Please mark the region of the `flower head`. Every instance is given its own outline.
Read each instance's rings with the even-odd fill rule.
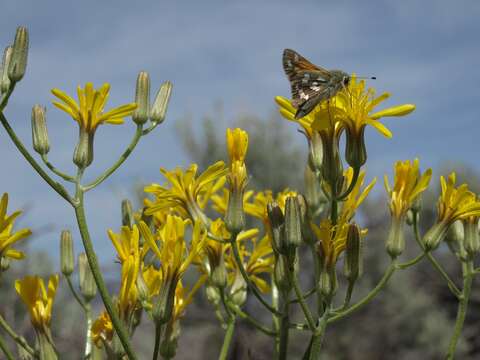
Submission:
[[[137,106],[135,103],[126,104],[104,112],[104,108],[109,96],[110,85],[107,82],[98,89],[95,90],[92,83],[87,83],[84,88],[77,87],[78,103],[71,97],[59,89],[52,89],[52,94],[57,97],[60,101],[53,101],[54,105],[67,113],[79,124],[80,128],[84,130],[88,133],[94,133],[97,127],[103,123],[116,124],[123,124],[123,117],[131,115]]]
[[[419,168],[419,160],[416,159],[412,162],[408,160],[403,162],[399,161],[395,163],[394,171],[395,169],[393,189],[388,185],[388,178],[385,174],[384,180],[386,190],[389,195],[391,200],[389,205],[392,216],[399,219],[406,215],[407,212],[411,207],[414,202],[422,192],[426,190],[430,182],[432,171],[431,169],[426,170],[425,173],[421,174]]]
[[[15,220],[21,213],[21,211],[16,211],[10,215],[7,215],[8,199],[8,194],[4,193],[0,201],[0,257],[7,257],[13,259],[23,259],[26,255],[22,252],[11,248],[12,245],[18,241],[31,235],[31,229],[22,229],[16,232],[13,232],[13,228]]]
[[[205,207],[212,194],[219,190],[225,182],[225,176],[228,170],[225,167],[223,162],[219,161],[209,167],[201,174],[197,177],[196,175],[198,166],[194,163],[185,171],[179,168],[172,171],[168,171],[162,168],[161,171],[171,186],[164,186],[157,184],[152,184],[144,188],[146,192],[155,195],[155,201],[146,200],[146,215],[151,215],[159,211],[172,210],[182,217],[194,220],[199,219],[204,220],[205,216],[201,210]]]
[[[37,276],[27,276],[20,280],[16,280],[15,285],[15,289],[27,307],[30,314],[32,324],[38,331],[45,332],[49,328],[50,324],[53,303],[58,285],[59,277],[57,274],[50,276],[47,289],[45,287],[43,279]]]

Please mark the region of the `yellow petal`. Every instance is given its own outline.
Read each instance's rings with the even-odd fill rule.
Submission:
[[[388,108],[375,113],[369,116],[373,119],[378,119],[382,117],[403,116],[408,114],[415,110],[415,105],[411,104],[403,104],[405,105],[400,105]]]
[[[391,131],[378,121],[369,119],[369,120],[366,121],[368,124],[372,126],[376,129],[383,135],[388,138],[391,138],[392,136],[392,135]]]

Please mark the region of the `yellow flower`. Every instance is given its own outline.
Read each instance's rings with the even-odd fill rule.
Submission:
[[[325,102],[321,103],[319,107],[324,107],[328,110],[322,113],[323,116],[318,116],[311,125],[314,129],[321,130],[330,126],[332,116],[334,123],[339,122],[341,126],[346,128],[351,135],[356,137],[361,135],[366,125],[371,125],[383,135],[388,138],[392,137],[392,133],[381,123],[378,120],[383,117],[392,116],[403,116],[409,114],[415,109],[415,105],[411,104],[407,104],[390,107],[377,112],[371,113],[373,109],[390,96],[388,93],[384,93],[378,97],[375,97],[375,89],[371,88],[365,89],[365,80],[357,81],[356,76],[352,75],[351,79],[347,88],[341,91],[330,101],[330,105]]]
[[[244,162],[246,154],[248,147],[248,136],[247,132],[239,128],[233,129],[227,129],[226,136],[227,149],[231,163],[233,163],[236,161]]]
[[[447,180],[442,176],[441,179],[441,185],[442,193],[437,203],[438,217],[439,222],[445,222],[450,224],[457,220],[462,220],[472,216],[480,216],[480,202],[475,194],[468,190],[467,184],[463,184],[456,188],[455,189],[456,175],[453,171],[449,176]]]
[[[328,269],[331,269],[336,263],[341,253],[345,250],[349,226],[349,224],[345,222],[340,222],[336,225],[333,225],[330,219],[325,219],[321,221],[320,226],[312,223],[311,226],[319,242],[318,250],[324,266]],[[368,232],[364,229],[360,231],[360,235],[363,236]]]
[[[100,348],[102,343],[111,341],[113,337],[113,325],[109,316],[107,312],[103,311],[97,319],[93,323],[91,327],[91,333],[92,339],[95,345]]]
[[[159,211],[174,209],[181,217],[193,220],[199,219],[207,223],[206,217],[202,212],[211,196],[223,186],[225,182],[225,176],[228,170],[225,167],[223,162],[219,161],[207,168],[208,169],[196,178],[198,166],[193,164],[184,172],[180,167],[172,171],[168,171],[162,168],[161,171],[171,186],[168,187],[157,184],[152,184],[144,188],[145,192],[153,194],[156,197],[154,201],[145,200],[146,210],[146,215],[151,215]]]
[[[240,258],[244,264],[245,269],[251,281],[257,286],[259,290],[265,293],[270,292],[270,285],[261,277],[258,275],[271,273],[273,270],[274,258],[270,240],[266,235],[258,242],[254,239],[252,239],[251,248],[252,248],[251,252],[248,248],[247,244],[243,244],[239,245]],[[228,276],[230,285],[234,282],[239,272],[233,253],[231,251],[226,259],[226,263],[229,269],[233,270]]]
[[[53,303],[58,285],[59,277],[57,274],[50,276],[47,290],[45,287],[43,279],[37,276],[27,276],[20,280],[16,280],[15,285],[15,289],[27,307],[30,314],[32,324],[39,331],[44,332],[49,328]]]
[[[4,193],[0,201],[0,257],[7,257],[13,259],[23,259],[26,255],[22,252],[11,248],[12,245],[18,241],[31,235],[31,229],[22,229],[16,232],[12,232],[15,220],[21,213],[21,211],[15,211],[12,215],[7,216],[8,199],[8,194]]]
[[[422,192],[426,190],[430,182],[432,171],[431,169],[426,170],[425,173],[421,174],[419,168],[419,160],[416,159],[412,162],[408,160],[404,162],[399,161],[395,163],[394,171],[395,169],[393,189],[390,188],[387,175],[385,175],[384,179],[386,191],[389,195],[391,200],[389,205],[392,216],[398,219],[403,217],[411,207],[414,202]]]
[[[83,129],[88,133],[94,133],[97,127],[103,123],[116,124],[123,124],[123,117],[131,115],[138,105],[134,103],[126,104],[115,108],[109,111],[104,113],[104,108],[109,96],[110,85],[106,82],[99,90],[94,89],[92,83],[87,83],[83,89],[79,86],[77,89],[78,99],[78,103],[71,97],[64,92],[58,89],[52,89],[52,94],[58,98],[60,102],[56,101],[52,102],[55,106],[69,114],[79,125],[81,129]]]
[[[365,172],[361,171],[359,175],[356,183],[353,189],[342,204],[342,209],[340,214],[340,218],[339,222],[347,223],[353,218],[355,211],[366,198],[376,182],[376,178],[373,179],[370,184],[361,191],[360,190],[364,182]],[[348,185],[352,182],[353,178],[353,170],[350,166],[344,173],[345,181]]]

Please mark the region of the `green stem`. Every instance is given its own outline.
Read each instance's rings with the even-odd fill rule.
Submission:
[[[319,359],[321,348],[323,341],[330,314],[330,312],[328,305],[325,311],[320,320],[318,327],[313,335],[310,349],[309,360],[315,360]]]
[[[473,276],[473,265],[472,261],[468,261],[463,268],[463,290],[459,298],[459,303],[458,307],[456,320],[452,337],[451,338],[446,358],[449,360],[454,359],[456,347],[462,331],[469,301]]]
[[[2,124],[9,136],[12,141],[20,152],[30,164],[45,181],[63,198],[68,202],[73,205],[73,201],[69,195],[66,189],[60,184],[54,181],[42,168],[36,161],[24,146],[20,139],[16,135],[14,131],[9,124],[7,120],[2,112],[0,112],[0,120]]]
[[[87,258],[94,278],[103,302],[112,322],[114,328],[118,335],[119,339],[123,346],[126,353],[130,360],[135,360],[136,358],[129,340],[128,333],[123,324],[116,311],[100,270],[97,257],[93,247],[85,216],[83,200],[83,192],[79,189],[78,198],[78,204],[74,207],[78,225]]]
[[[92,317],[91,306],[88,302],[84,304],[85,306],[84,308],[86,320],[86,334],[85,345],[84,358],[89,360],[92,356],[93,349],[92,344],[92,336],[91,332],[92,322]]]
[[[127,159],[138,143],[138,142],[142,135],[142,129],[143,125],[138,125],[134,136],[130,143],[126,149],[115,163],[95,180],[89,184],[84,187],[84,191],[88,191],[92,189],[97,186],[105,180],[119,167],[123,164],[123,162]]]
[[[0,326],[16,343],[25,349],[31,356],[35,357],[35,350],[28,345],[27,341],[23,337],[18,335],[8,324],[2,316],[0,314]]]
[[[414,265],[421,261],[427,254],[425,253],[421,253],[423,254],[419,254],[418,256],[411,260],[400,264],[397,264],[397,268],[402,270]]]
[[[275,332],[275,355],[277,359],[280,352],[280,337],[281,317],[272,313],[272,318],[273,328]],[[279,290],[274,281],[274,276],[270,276],[271,289],[272,305],[278,312],[280,304]]]
[[[316,288],[312,288],[303,294],[303,298],[306,299],[308,298],[316,292]],[[290,305],[291,304],[298,303],[299,301],[299,300],[295,298],[296,299],[289,300]]]
[[[257,288],[251,281],[245,269],[239,253],[238,245],[236,239],[238,234],[232,234],[230,241],[231,246],[236,263],[241,274],[248,287],[253,293],[258,300],[272,313],[281,316],[281,313],[278,311],[265,301]]]
[[[279,345],[278,360],[286,360],[288,351],[289,331],[289,307],[288,294],[285,294],[282,305],[282,309],[281,311],[283,315],[281,317],[279,340]]]
[[[257,329],[265,334],[269,336],[275,336],[276,334],[275,330],[270,329],[262,324],[254,318],[252,317],[247,313],[241,310],[238,306],[228,303],[229,305],[230,310],[233,312],[239,317],[247,321]]]
[[[224,340],[219,357],[219,360],[226,360],[228,355],[229,350],[233,337],[235,325],[235,317],[230,317],[227,324],[227,329],[225,335]]]
[[[447,283],[448,287],[457,298],[460,296],[461,292],[440,264],[429,251],[426,255],[428,259],[436,270],[437,270]],[[422,250],[425,251],[422,243],[417,221],[417,217],[414,213],[413,220],[413,227],[415,235],[415,239]]]
[[[328,323],[334,322],[352,313],[365,305],[373,299],[384,287],[388,282],[391,277],[397,268],[395,261],[392,261],[390,265],[381,279],[374,289],[362,299],[347,309],[342,311],[341,311],[328,319]]]
[[[336,198],[338,200],[336,201],[341,201],[345,199],[353,190],[358,180],[358,179],[360,172],[360,167],[354,167],[353,170],[353,175],[351,183],[349,185],[348,189],[342,194]]]
[[[161,336],[162,330],[162,325],[160,324],[156,324],[155,327],[155,342],[153,355],[152,360],[157,360],[159,355],[160,345]]]
[[[82,308],[85,312],[86,310],[86,305],[75,290],[73,284],[71,280],[71,276],[69,275],[67,276],[65,276],[69,288],[72,294],[77,302]]]
[[[345,296],[343,305],[342,309],[347,309],[350,303],[353,291],[355,285],[355,281],[349,281]]]
[[[48,158],[46,154],[40,156],[45,165],[54,173],[65,180],[71,182],[75,182],[75,177],[68,175],[59,170],[52,164],[48,161]]]
[[[294,276],[296,275],[292,276],[292,284],[296,295],[303,312],[306,318],[308,324],[311,331],[314,332],[316,327],[315,321],[305,301],[296,276]]]
[[[8,348],[5,339],[0,335],[0,348],[3,352],[8,360],[14,360],[14,356],[10,350]]]

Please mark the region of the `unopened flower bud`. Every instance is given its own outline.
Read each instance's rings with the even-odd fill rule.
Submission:
[[[338,287],[335,268],[329,269],[324,268],[320,273],[319,280],[319,287],[321,295],[326,298],[331,298],[336,292]]]
[[[150,113],[150,121],[155,124],[159,124],[164,121],[173,85],[169,80],[163,83],[158,91]]]
[[[87,132],[85,129],[81,128],[79,130],[79,139],[75,149],[73,157],[73,161],[79,168],[83,169],[87,167],[92,163],[94,155],[93,143],[94,141],[94,132]]]
[[[227,272],[224,259],[223,258],[223,253],[222,255],[218,262],[212,269],[210,277],[212,284],[217,287],[221,289],[225,288],[227,284]]]
[[[311,211],[317,213],[321,212],[324,206],[327,202],[326,197],[321,187],[320,183],[321,181],[310,167],[311,166],[306,166],[304,174],[305,190],[305,197]]]
[[[157,325],[161,325],[167,323],[171,318],[173,313],[175,293],[177,281],[172,279],[163,283],[160,289],[159,295],[155,298],[153,306],[153,310],[152,315],[154,320]]]
[[[219,304],[221,300],[221,296],[218,288],[210,284],[207,284],[205,289],[207,298],[207,300],[211,303],[215,305]]]
[[[464,248],[464,226],[462,220],[457,220],[450,226],[446,236],[445,240],[451,252],[456,255],[462,258],[466,259],[467,255]]]
[[[50,146],[48,134],[46,120],[46,109],[39,105],[35,105],[32,109],[31,123],[32,129],[32,141],[34,150],[41,155],[44,155],[48,153],[50,149]]]
[[[387,238],[386,247],[387,252],[391,257],[393,259],[397,258],[401,254],[402,254],[405,248],[405,241],[403,227],[403,217],[397,218],[392,216],[392,219],[389,233]]]
[[[233,283],[230,289],[230,295],[232,302],[236,305],[240,307],[244,304],[247,298],[247,285],[243,277],[239,271],[237,271],[235,275],[235,278]]]
[[[121,205],[122,225],[125,226],[132,227],[134,220],[132,206],[131,202],[127,199],[123,199]]]
[[[406,214],[406,223],[411,227],[414,223],[415,220],[418,225],[419,221],[419,212],[414,211],[411,209],[409,209]]]
[[[144,279],[143,275],[141,271],[139,271],[137,278],[136,283],[138,294],[139,299],[142,304],[149,300],[150,294],[148,287]]]
[[[288,293],[292,288],[291,277],[291,272],[289,266],[289,261],[287,257],[283,255],[279,255],[276,260],[274,267],[274,280],[276,285],[278,289],[284,293]]]
[[[293,249],[301,245],[302,239],[301,223],[300,210],[297,197],[291,196],[286,198],[285,213],[285,240],[287,248]]]
[[[62,230],[60,238],[60,252],[61,270],[62,274],[66,276],[70,276],[73,272],[75,263],[74,260],[74,252],[73,241],[71,233],[69,230]]]
[[[356,224],[350,224],[349,227],[347,236],[345,253],[344,266],[344,274],[349,282],[354,282],[361,276],[363,269],[362,242],[359,229]]]
[[[8,69],[8,76],[12,82],[16,82],[20,81],[23,77],[25,73],[27,64],[28,52],[29,38],[27,28],[21,26],[17,28],[17,29],[13,47],[12,55],[10,63]]]
[[[0,89],[1,93],[3,93],[7,92],[10,86],[11,81],[8,75],[8,71],[11,60],[11,54],[12,56],[13,49],[11,46],[7,46],[4,51],[2,63],[2,67],[0,83]]]
[[[345,159],[348,164],[353,168],[357,168],[358,169],[366,163],[367,157],[367,153],[364,139],[364,135],[365,125],[360,130],[359,134],[351,133],[351,131],[347,129],[346,132],[346,138]]]
[[[311,225],[310,207],[306,199],[302,194],[297,194],[297,200],[299,205],[300,213],[301,225],[302,239],[306,242],[310,243],[314,243],[316,238],[312,230]]]
[[[478,217],[470,217],[463,221],[465,234],[464,235],[464,246],[467,253],[472,257],[476,255],[480,250],[480,238],[478,226]]]
[[[322,139],[319,133],[316,131],[312,133],[311,138],[309,142],[309,155],[308,160],[309,166],[313,171],[317,171],[321,169],[323,161],[323,148]]]
[[[85,253],[81,253],[78,257],[79,277],[80,291],[86,302],[90,302],[96,295],[97,291],[97,287],[90,267],[88,261],[88,259]]]
[[[330,190],[334,196],[340,192],[343,186],[344,179],[343,172],[343,166],[338,147],[338,141],[335,137],[331,137],[328,135],[322,136],[323,152],[323,158],[321,170],[322,177],[330,186]]]
[[[444,239],[448,231],[449,224],[445,222],[439,222],[432,226],[424,236],[422,242],[426,251],[430,251],[435,249],[439,246],[440,242]]]
[[[267,204],[267,213],[271,227],[272,235],[272,244],[273,250],[277,253],[286,254],[287,250],[284,245],[284,223],[285,219],[281,209],[276,201],[272,201]]]
[[[243,205],[243,199],[244,189],[231,186],[229,194],[227,210],[225,216],[225,223],[227,230],[233,233],[238,233],[244,229],[245,225],[245,217]]]
[[[2,256],[0,256],[0,273],[8,270],[10,266],[10,259],[6,257]]]
[[[135,123],[140,125],[145,123],[148,120],[150,107],[150,79],[148,73],[143,71],[138,74],[136,85],[135,102],[137,106],[132,115],[132,118]]]

